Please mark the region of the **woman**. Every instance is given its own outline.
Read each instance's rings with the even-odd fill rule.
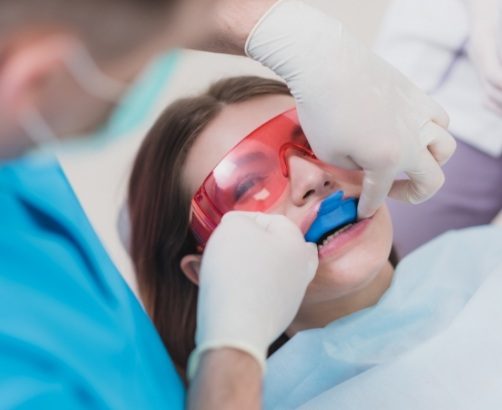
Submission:
[[[207,196],[212,188],[207,184],[221,169],[222,160],[240,150],[244,141],[255,143],[264,130],[272,130],[268,139],[280,139],[287,124],[297,124],[294,119],[294,101],[285,85],[277,81],[252,77],[241,77],[219,81],[204,94],[176,102],[164,112],[147,136],[137,157],[130,181],[129,206],[132,228],[131,250],[138,277],[142,298],[182,376],[194,344],[198,273],[203,247],[212,228],[198,213],[202,185]],[[386,207],[381,207],[373,217],[329,232],[318,241],[320,263],[315,277],[309,286],[296,318],[271,350],[275,350],[300,331],[322,328],[378,303],[393,281],[394,267],[389,260],[392,244],[392,224]],[[311,225],[323,200],[339,190],[348,198],[357,198],[361,192],[362,174],[357,170],[343,170],[318,161],[312,154],[300,129],[293,126],[289,130],[290,146],[282,154],[287,185],[269,201],[263,201],[265,188],[272,189],[263,176],[268,165],[255,155],[241,156],[226,181],[233,190],[220,189],[219,196],[212,195],[211,202],[231,203],[230,208],[249,210],[246,206],[251,192],[256,210],[283,214],[292,220],[306,233]],[[329,384],[310,391],[311,396],[334,384]],[[329,382],[335,384],[344,380],[347,374]]]

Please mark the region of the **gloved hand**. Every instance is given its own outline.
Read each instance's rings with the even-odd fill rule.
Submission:
[[[307,243],[298,227],[284,216],[254,213],[232,212],[226,214],[208,242],[202,260],[199,278],[199,293],[197,311],[196,349],[190,357],[188,368],[189,379],[194,376],[201,354],[208,349],[226,347],[231,347],[245,351],[254,356],[264,369],[268,347],[287,327],[293,320],[302,301],[307,287],[313,278],[318,266],[317,248],[315,244]]]
[[[296,100],[301,123],[314,152],[321,160],[346,168],[361,168],[366,172],[358,210],[360,218],[372,215],[382,203],[389,192],[392,197],[414,203],[422,202],[432,196],[442,185],[444,176],[440,166],[448,160],[455,148],[455,141],[447,131],[448,117],[441,107],[417,88],[406,78],[348,33],[340,22],[298,0],[284,0],[278,2],[257,24],[249,36],[246,45],[246,53],[272,70],[286,81]],[[393,182],[402,171],[407,174],[411,180]]]
[[[471,23],[470,35],[467,48],[469,57],[479,73],[483,88],[485,92],[485,106],[502,116],[502,20],[501,16],[502,8],[502,2],[499,0],[466,0]]]

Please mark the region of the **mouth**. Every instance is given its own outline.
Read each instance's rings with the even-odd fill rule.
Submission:
[[[344,254],[350,247],[357,246],[360,242],[360,238],[372,223],[373,217],[349,223],[344,225],[333,230],[325,235],[316,243],[319,257],[322,260],[335,257],[338,255]]]
[[[316,242],[318,249],[319,250],[320,250],[325,246],[333,239],[349,229],[356,224],[355,222],[351,222],[351,223],[344,224],[337,227],[327,232],[320,238]]]
[[[331,194],[322,201],[317,211],[317,215],[304,235],[307,242],[316,243],[320,258],[340,252],[340,248],[344,248],[365,230],[365,228],[368,224],[368,220],[357,220],[357,210],[358,198],[354,197],[345,197],[343,191],[338,191]]]

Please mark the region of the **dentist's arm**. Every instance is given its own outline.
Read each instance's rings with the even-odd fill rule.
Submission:
[[[188,376],[190,380],[189,408],[206,410],[232,408],[254,409],[261,407],[261,385],[268,348],[285,330],[295,317],[307,287],[316,272],[318,264],[317,248],[314,244],[306,243],[298,227],[284,216],[233,212],[227,214],[209,240],[203,256],[199,278],[199,295],[197,309],[196,348],[189,359]]]
[[[260,409],[262,401],[262,370],[254,357],[244,351],[228,348],[219,348],[221,349],[210,350],[202,354],[197,373],[190,386],[188,405],[188,410],[232,410],[236,409],[249,410]]]
[[[339,21],[298,0],[214,0],[213,28],[198,47],[212,51],[239,54],[244,53],[272,70],[286,81],[296,100],[301,122],[314,151],[320,159],[347,168],[359,168],[365,171],[363,190],[359,203],[359,214],[363,217],[372,215],[383,202],[387,195],[413,203],[419,203],[431,197],[443,184],[444,176],[440,166],[448,160],[455,148],[455,141],[447,131],[448,117],[443,109],[394,68],[377,56],[349,33]],[[394,181],[400,173],[406,173],[410,180]]]

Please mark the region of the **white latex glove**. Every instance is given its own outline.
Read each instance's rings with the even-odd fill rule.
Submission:
[[[277,3],[257,24],[247,40],[246,53],[272,70],[286,81],[296,100],[301,123],[314,152],[322,160],[346,168],[360,168],[366,172],[358,210],[360,217],[371,216],[382,203],[389,192],[392,197],[417,204],[431,197],[443,184],[444,176],[440,166],[448,160],[455,148],[455,141],[447,131],[448,117],[441,107],[416,87],[406,78],[347,32],[340,22],[297,0],[284,0]],[[402,171],[408,175],[409,181],[393,181]]]
[[[315,244],[307,243],[298,227],[284,216],[254,213],[232,212],[225,215],[217,229],[213,233],[204,251],[199,278],[199,293],[197,311],[196,349],[189,359],[188,374],[190,378],[194,376],[201,354],[208,349],[230,347],[245,351],[254,356],[264,369],[268,347],[287,327],[293,320],[303,299],[307,286],[313,278],[318,266],[317,248]]]
[[[502,116],[502,23],[501,15],[502,7],[501,0],[466,0],[471,22],[471,30],[467,48],[470,59],[476,68],[479,74],[485,94],[485,106]]]

